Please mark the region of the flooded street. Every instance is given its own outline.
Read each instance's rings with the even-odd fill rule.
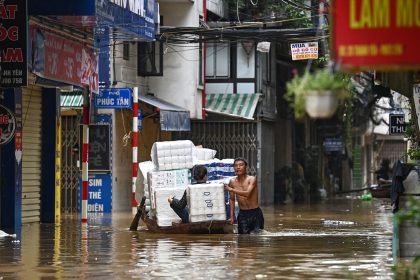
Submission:
[[[11,237],[0,237],[0,279],[65,279],[70,278],[93,279],[126,279],[130,278],[147,279],[392,279],[392,215],[386,200],[361,201],[361,198],[343,199],[325,201],[312,205],[288,205],[273,207],[262,207],[265,217],[265,231],[258,235],[169,235],[149,234],[142,224],[139,232],[130,232],[128,228],[132,218],[130,213],[115,214],[111,217],[100,217],[90,220],[87,230],[83,230],[77,217],[63,218],[61,226],[47,225],[25,225],[15,239]]]

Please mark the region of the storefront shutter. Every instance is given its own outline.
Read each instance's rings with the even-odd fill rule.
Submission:
[[[23,131],[23,147],[22,170],[22,224],[36,222],[40,222],[41,181],[41,149],[42,133],[41,129],[42,119],[41,115],[42,105],[42,87],[31,86],[23,89],[22,115]]]

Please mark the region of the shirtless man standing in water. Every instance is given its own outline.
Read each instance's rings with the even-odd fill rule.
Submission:
[[[230,192],[230,217],[229,222],[234,223],[235,194],[237,198],[240,210],[237,218],[238,224],[238,233],[250,233],[253,231],[263,230],[264,226],[264,218],[261,210],[258,204],[258,195],[257,184],[255,176],[251,176],[247,175],[247,161],[243,158],[236,158],[234,161],[234,171],[237,176],[231,179],[228,185],[225,185],[225,190]]]

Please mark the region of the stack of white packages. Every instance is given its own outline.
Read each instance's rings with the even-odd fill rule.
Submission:
[[[175,187],[177,188],[171,187],[173,188],[156,188],[154,192],[154,196],[156,204],[156,210],[157,208],[156,214],[157,224],[162,227],[166,226],[170,226],[174,223],[180,223],[181,221],[177,214],[173,211],[168,202],[168,197],[174,196],[179,199],[182,197],[186,187]]]
[[[158,209],[156,202],[155,194],[156,190],[163,188],[168,189],[177,189],[181,188],[185,190],[187,186],[191,181],[191,173],[189,169],[178,169],[180,170],[158,171],[152,171],[148,172],[148,181],[150,197],[152,209]]]
[[[186,168],[189,169],[193,167],[193,162],[192,151],[194,146],[192,142],[188,140],[180,140],[176,141],[156,142],[152,145],[151,156],[155,169],[160,171],[167,170],[182,169]]]
[[[210,183],[208,184],[201,184],[189,185],[187,188],[187,196],[189,208],[189,218],[190,222],[199,222],[206,221],[215,220],[226,221],[226,212],[224,192],[224,188],[223,184],[219,183]]]

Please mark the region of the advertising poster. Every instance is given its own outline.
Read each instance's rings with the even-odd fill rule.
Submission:
[[[291,44],[291,50],[292,60],[316,59],[318,58],[318,42],[311,42],[307,43],[295,43]]]

